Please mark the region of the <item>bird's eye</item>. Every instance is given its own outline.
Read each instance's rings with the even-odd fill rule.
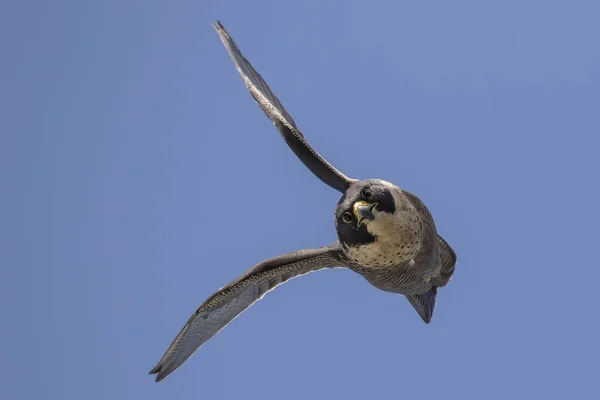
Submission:
[[[342,220],[346,223],[351,223],[353,219],[352,214],[348,212],[345,212],[342,217]]]
[[[368,189],[366,188],[362,190],[362,196],[366,199],[370,199],[372,196],[372,192]]]

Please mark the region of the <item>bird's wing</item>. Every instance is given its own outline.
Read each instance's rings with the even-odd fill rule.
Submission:
[[[435,283],[439,287],[446,286],[451,279],[455,269],[457,258],[455,253],[446,241],[440,236],[438,236],[438,245],[440,253],[440,263],[441,265],[439,282]]]
[[[332,245],[320,248],[302,250],[277,257],[263,262],[255,266],[238,278],[222,288],[206,300],[191,317],[174,340],[158,364],[150,373],[157,374],[156,381],[160,381],[184,363],[197,349],[255,302],[260,299],[270,290],[292,278],[321,269],[327,268],[344,267],[340,257],[341,248],[338,242]]]
[[[215,27],[245,84],[260,107],[277,128],[288,145],[302,162],[307,166],[309,170],[326,184],[343,193],[354,180],[347,177],[335,168],[310,146],[303,135],[297,127],[294,121],[260,75],[242,54],[234,41],[221,23],[217,21]]]

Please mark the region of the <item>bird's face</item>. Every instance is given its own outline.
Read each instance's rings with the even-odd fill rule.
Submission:
[[[370,224],[376,225],[380,224],[397,211],[395,201],[392,191],[396,189],[393,185],[387,182],[379,180],[364,180],[357,182],[350,186],[339,201],[336,209],[335,220],[337,234],[340,242],[346,246],[358,246],[374,242],[376,239],[376,234],[373,230],[368,228]]]

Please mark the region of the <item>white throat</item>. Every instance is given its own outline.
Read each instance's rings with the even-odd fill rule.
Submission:
[[[393,188],[392,193],[396,209],[393,214],[374,210],[374,219],[365,222],[367,231],[375,238],[374,242],[349,248],[347,252],[348,257],[365,266],[384,267],[395,265],[413,258],[420,249],[422,244],[423,224],[415,208],[402,195],[401,189],[389,184]]]

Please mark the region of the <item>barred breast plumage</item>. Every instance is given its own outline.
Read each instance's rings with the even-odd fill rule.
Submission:
[[[385,181],[373,180],[370,190],[377,185],[382,187],[382,191],[389,192],[393,201],[393,212],[379,211],[375,210],[373,220],[366,223],[366,231],[373,237],[373,241],[351,245],[347,244],[341,240],[349,268],[363,275],[368,281],[379,289],[394,293],[405,294],[421,293],[430,289],[440,274],[441,268],[436,228],[430,213],[417,197]]]

